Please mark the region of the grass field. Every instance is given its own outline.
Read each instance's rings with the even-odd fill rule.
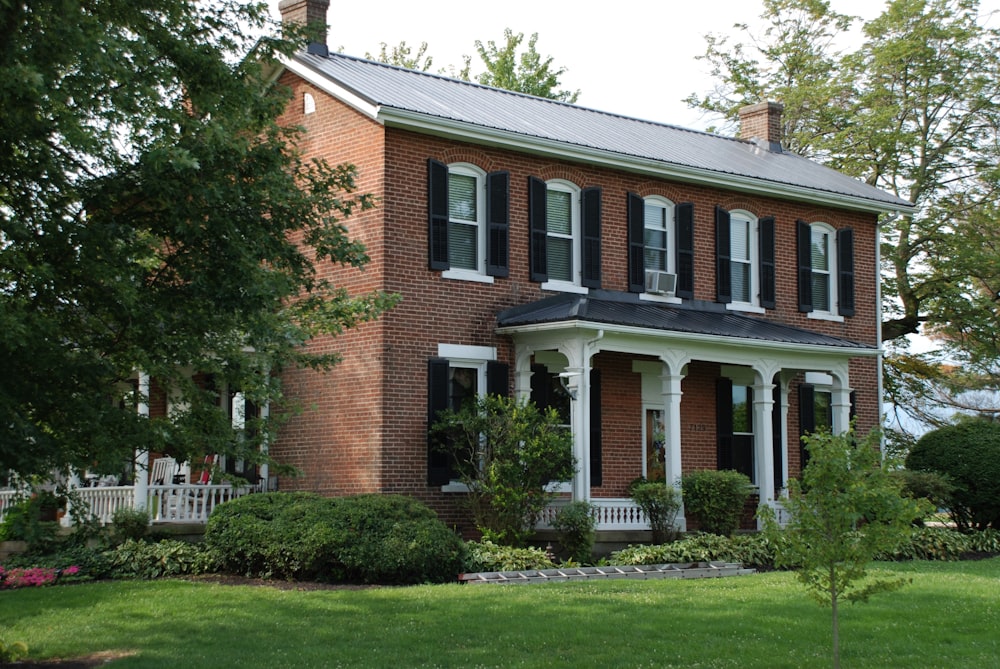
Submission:
[[[448,585],[352,590],[290,590],[169,580],[150,582],[106,582],[0,592],[0,639],[27,642],[32,659],[79,656],[107,650],[135,652],[106,666],[115,667],[393,667],[678,667],[801,668],[830,666],[830,612],[814,603],[789,572],[718,579],[563,583],[530,586]],[[913,582],[900,591],[874,598],[870,603],[844,607],[841,614],[842,664],[846,668],[1000,667],[1000,557],[985,561],[941,563],[919,562],[881,565],[877,568],[911,577]]]

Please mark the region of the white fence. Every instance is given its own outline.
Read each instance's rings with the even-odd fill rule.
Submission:
[[[588,501],[595,507],[596,530],[650,530],[648,520],[633,500],[626,498],[595,498]],[[559,499],[545,508],[536,529],[552,529],[551,524],[562,507],[569,503],[569,499]]]

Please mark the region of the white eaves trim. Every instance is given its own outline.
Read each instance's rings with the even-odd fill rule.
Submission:
[[[354,108],[361,113],[378,122],[382,122],[379,117],[381,107],[367,100],[347,89],[332,82],[329,78],[313,69],[294,60],[285,58],[281,62],[285,68],[326,93]]]
[[[730,346],[769,352],[780,351],[814,355],[835,356],[839,358],[852,357],[876,357],[881,354],[878,348],[857,348],[793,343],[717,335],[682,332],[632,326],[626,326],[584,321],[562,321],[558,322],[496,328],[495,333],[502,335],[554,332],[570,330],[593,331],[602,330],[609,334],[651,337],[681,343],[695,343],[716,346]]]

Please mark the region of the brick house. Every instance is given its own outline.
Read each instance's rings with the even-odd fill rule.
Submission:
[[[270,452],[304,474],[281,482],[281,489],[303,489],[333,495],[373,492],[408,494],[429,503],[450,524],[470,530],[446,462],[428,448],[427,429],[436,411],[478,392],[510,393],[560,408],[572,430],[579,472],[563,486],[567,498],[590,500],[599,507],[601,530],[642,529],[644,522],[628,500],[627,486],[639,476],[671,482],[692,469],[732,468],[750,475],[764,504],[773,502],[802,465],[799,435],[824,424],[841,432],[854,416],[863,432],[879,424],[880,382],[878,215],[909,210],[907,202],[781,149],[779,104],[763,103],[741,111],[742,139],[733,139],[606,113],[335,54],[318,42],[282,64],[273,77],[293,94],[283,122],[305,128],[300,148],[308,155],[358,166],[360,191],[375,194],[379,206],[345,221],[351,235],[366,244],[372,262],[361,271],[332,266],[321,268],[352,292],[380,289],[401,294],[402,302],[382,318],[312,346],[343,352],[343,361],[330,374],[298,369],[284,374],[285,392],[309,408],[289,422]],[[281,0],[284,20],[324,19],[329,0]]]

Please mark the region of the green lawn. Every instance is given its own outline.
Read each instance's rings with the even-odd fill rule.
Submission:
[[[532,586],[448,585],[358,590],[301,591],[180,581],[95,583],[0,592],[0,638],[28,643],[32,658],[81,656],[98,651],[132,649],[137,654],[110,663],[112,667],[498,667],[684,667],[795,668],[829,666],[829,611],[812,602],[790,573],[770,573],[720,579],[563,583]],[[900,591],[874,598],[867,604],[843,607],[841,618],[843,667],[847,668],[1000,667],[1000,557],[985,561],[950,563],[906,563],[879,567],[912,577],[913,583]]]

